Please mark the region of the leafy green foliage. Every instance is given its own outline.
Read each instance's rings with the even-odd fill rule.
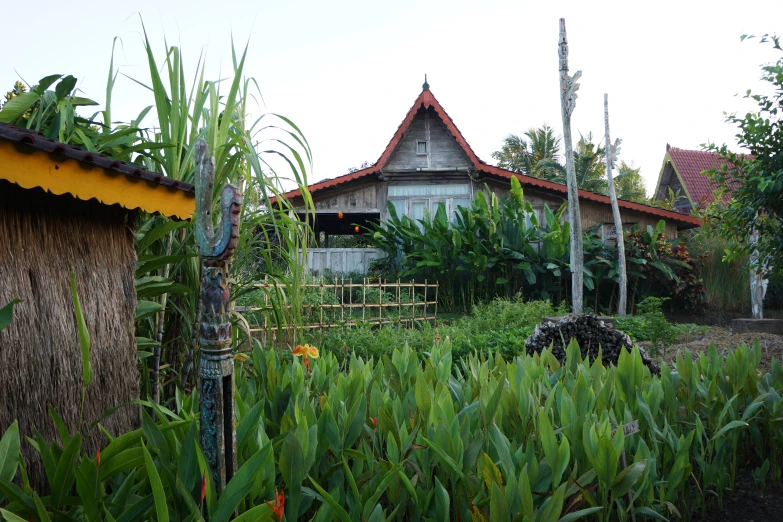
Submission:
[[[698,333],[706,333],[707,327],[690,324],[673,324],[668,321],[662,311],[663,304],[667,298],[648,297],[638,304],[636,314],[622,319],[616,318],[616,327],[627,334],[635,341],[651,341],[653,353],[657,350],[680,342],[683,336]]]
[[[562,365],[548,352],[511,358],[469,356],[455,363],[448,338],[432,345],[424,361],[408,347],[401,347],[375,361],[352,357],[343,366],[331,353],[323,353],[308,372],[299,361],[256,345],[249,360],[236,363],[238,471],[218,497],[197,442],[196,398],[182,397],[174,412],[144,401],[143,428],[108,440],[99,457],[81,454],[81,437],[61,429],[61,442],[33,441],[42,458],[51,493],[45,497],[32,490],[23,472],[15,476],[18,486],[7,477],[16,471],[20,435],[13,424],[0,440],[0,500],[6,520],[143,520],[227,520],[236,512],[241,520],[272,520],[273,509],[285,510],[285,520],[624,520],[632,513],[660,519],[681,515],[686,518],[718,502],[732,486],[738,464],[757,466],[757,479],[780,476],[780,461],[783,372],[776,361],[765,376],[756,371],[762,349],[740,346],[723,360],[714,348],[694,361],[690,354],[679,354],[674,369],[664,365],[660,377],[652,377],[643,365],[639,351],[623,351],[616,368],[581,360],[579,347],[573,342]],[[635,419],[640,431],[626,436],[617,426]],[[204,504],[200,499],[201,477],[207,478]],[[275,494],[285,489],[285,504],[279,503]],[[153,422],[147,411],[155,411],[159,421]],[[624,452],[629,464],[619,463]],[[630,491],[634,508],[626,501]]]
[[[435,328],[428,323],[419,323],[413,328],[406,328],[400,325],[389,325],[379,329],[366,324],[358,327],[332,328],[322,334],[312,333],[309,342],[332,354],[342,362],[350,358],[351,354],[365,358],[373,357],[378,359],[405,345],[410,346],[416,353],[423,354],[429,351],[435,339],[450,338],[454,360],[462,359],[474,353],[483,353],[486,357],[499,353],[508,359],[525,352],[524,343],[536,324],[540,323],[543,317],[565,315],[564,307],[555,308],[547,301],[524,301],[518,297],[512,300],[496,299],[488,303],[476,305],[468,315],[453,321],[449,324],[442,324]]]
[[[499,199],[492,191],[478,192],[469,209],[460,206],[451,222],[441,205],[433,217],[415,222],[406,216],[399,217],[393,206],[389,206],[390,217],[382,224],[375,226],[371,233],[373,243],[387,254],[382,275],[390,279],[438,281],[440,303],[447,311],[468,310],[478,301],[489,301],[497,297],[510,297],[520,293],[530,299],[551,300],[556,303],[569,302],[570,272],[569,224],[563,220],[564,205],[555,213],[545,206],[540,219],[528,201],[524,200],[521,185],[513,178],[511,192]],[[664,233],[665,223],[661,220],[657,226],[642,230],[638,225],[627,232],[626,253],[630,307],[648,296],[673,296],[676,306],[697,306],[701,301],[702,284],[693,271],[695,263],[690,257],[684,242],[667,240]],[[611,310],[618,284],[616,245],[601,240],[599,226],[584,233],[585,270],[584,281],[587,304],[596,312]]]
[[[717,153],[722,161],[708,173],[717,183],[721,190],[715,201],[726,202],[717,206],[714,214],[723,236],[733,242],[727,256],[730,260],[737,256],[750,254],[752,247],[747,237],[750,231],[755,230],[759,233],[758,249],[762,260],[766,259],[765,267],[774,277],[779,278],[783,264],[783,200],[780,196],[783,186],[783,131],[781,125],[781,110],[783,106],[783,56],[779,36],[763,35],[761,42],[771,42],[775,50],[781,53],[777,61],[761,67],[763,73],[762,78],[768,85],[770,94],[755,94],[749,89],[744,97],[757,102],[757,111],[742,115],[732,114],[726,116],[726,122],[736,126],[738,130],[737,136],[739,146],[748,150],[750,154],[740,154],[729,151],[727,145],[718,146],[710,145],[707,149]]]

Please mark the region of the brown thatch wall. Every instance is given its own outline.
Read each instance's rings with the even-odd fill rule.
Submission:
[[[80,201],[70,196],[56,196],[39,189],[27,190],[0,179],[0,307],[15,297],[25,300],[15,307],[13,322],[0,335],[0,433],[18,418],[22,436],[33,436],[33,427],[37,428],[47,441],[56,440],[57,432],[47,411],[51,404],[74,433],[78,424],[82,382],[81,359],[68,275],[73,271],[87,326],[92,341],[91,358],[93,381],[87,391],[82,432],[85,436],[84,451],[92,454],[106,439],[97,428],[89,433],[89,425],[103,416],[108,409],[137,398],[139,393],[139,379],[134,332],[136,298],[134,286],[135,255],[132,225],[128,224],[128,213],[118,207]],[[125,406],[102,423],[113,436],[139,426],[139,412],[136,406]],[[31,480],[40,485],[43,471],[36,452],[24,441],[23,450]]]

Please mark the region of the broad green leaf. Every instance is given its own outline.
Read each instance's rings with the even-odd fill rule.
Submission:
[[[168,509],[165,491],[159,475],[151,456],[143,442],[141,446],[143,451],[147,474],[152,492],[158,522],[169,522],[169,517]]]
[[[0,331],[4,330],[8,326],[12,320],[13,316],[13,310],[15,305],[22,302],[22,299],[14,298],[7,304],[0,309]]]
[[[222,493],[219,498],[216,511],[210,518],[211,521],[220,522],[229,520],[234,512],[250,490],[253,485],[259,468],[266,455],[272,451],[272,444],[268,443],[258,451],[240,467],[236,474],[231,479]]]
[[[20,452],[20,442],[18,422],[14,421],[7,429],[0,441],[0,478],[9,481],[13,481],[17,470]]]

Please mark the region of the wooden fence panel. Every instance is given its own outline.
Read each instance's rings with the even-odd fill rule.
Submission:
[[[275,285],[265,282],[253,286],[264,290],[263,306],[235,306],[236,312],[262,312],[263,320],[251,322],[249,331],[251,335],[258,336],[265,345],[280,338],[285,331],[298,328],[305,330],[323,330],[327,328],[346,326],[355,326],[359,324],[381,325],[390,323],[411,324],[417,321],[427,321],[435,324],[437,316],[438,283],[397,282],[380,281],[376,283],[371,283],[366,278],[361,282],[347,282],[343,279],[333,284],[318,283],[302,285],[306,288],[314,289],[319,301],[313,304],[302,304],[303,314],[311,319],[301,326],[291,325],[278,326],[268,318],[275,308],[268,298],[268,290]],[[337,303],[327,302],[325,296],[332,296],[329,300]],[[284,308],[291,309],[293,305],[286,305]],[[377,297],[371,294],[377,291]],[[358,299],[353,299],[356,292]]]

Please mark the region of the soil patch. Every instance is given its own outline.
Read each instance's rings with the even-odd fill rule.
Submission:
[[[752,479],[749,470],[738,470],[734,491],[728,494],[724,499],[723,509],[714,508],[709,510],[704,516],[694,516],[692,522],[714,522],[737,521],[760,522],[779,522],[783,516],[783,487],[767,484],[763,491]]]
[[[710,328],[706,334],[695,334],[687,337],[679,343],[658,351],[650,355],[654,360],[666,361],[669,367],[673,366],[678,351],[689,351],[695,356],[708,351],[713,343],[720,354],[735,348],[742,343],[751,346],[757,339],[761,347],[762,355],[759,369],[764,372],[771,368],[771,361],[776,358],[780,361],[783,357],[783,336],[773,334],[753,332],[733,334],[730,329],[726,327],[715,326]],[[640,341],[639,345],[650,352],[650,343]]]

